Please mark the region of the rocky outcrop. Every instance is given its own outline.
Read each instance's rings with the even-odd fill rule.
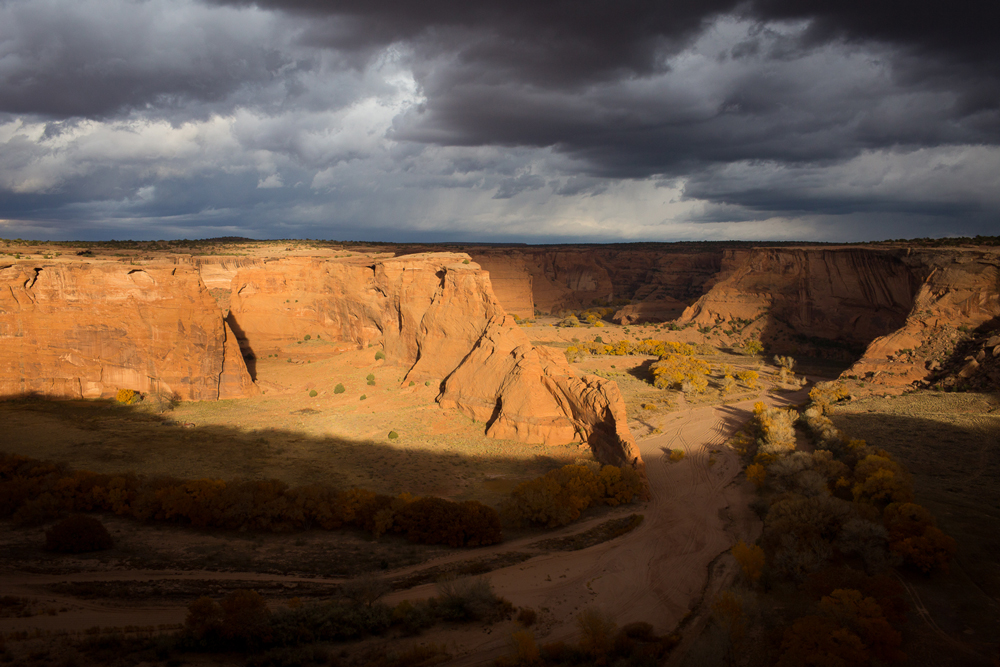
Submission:
[[[861,349],[874,339],[897,329],[905,322],[920,284],[920,271],[903,262],[894,252],[853,248],[761,248],[725,251],[719,276],[708,292],[682,314],[679,324],[692,323],[707,327],[759,321],[755,330],[774,351],[791,351],[808,345],[808,339],[815,338],[836,341],[855,349]]]
[[[996,251],[964,250],[940,250],[904,254],[903,260],[926,276],[916,294],[911,312],[902,327],[872,341],[861,358],[845,373],[845,377],[862,379],[867,384],[889,389],[900,389],[916,383],[939,383],[945,388],[967,385],[996,390],[997,363],[993,361],[1000,353],[994,353],[1000,340],[993,332],[1000,331],[1000,254]]]
[[[244,397],[256,392],[232,332],[227,327],[216,304],[193,268],[163,265],[138,267],[113,263],[18,263],[0,268],[0,396],[13,396],[33,393],[61,397],[97,397],[113,395],[120,388],[163,393],[187,400],[209,400]]]
[[[560,354],[534,347],[493,295],[490,276],[463,253],[427,253],[377,260],[292,258],[267,262],[266,266],[238,271],[232,285],[230,320],[247,353],[259,354],[305,334],[355,342],[359,347],[378,342],[383,346],[388,362],[406,367],[404,381],[432,381],[440,386],[439,403],[485,422],[487,435],[535,443],[564,444],[584,440],[604,462],[639,465],[638,451],[627,429],[623,402],[615,383],[591,376],[577,378]]]

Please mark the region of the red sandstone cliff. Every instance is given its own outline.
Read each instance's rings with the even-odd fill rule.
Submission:
[[[562,444],[584,439],[604,462],[639,464],[639,453],[627,429],[623,402],[615,383],[591,376],[577,379],[561,355],[535,348],[494,296],[489,275],[462,253],[427,253],[378,260],[293,258],[266,262],[265,267],[241,269],[233,280],[230,319],[247,350],[257,354],[307,333],[366,345],[377,341],[382,343],[388,361],[407,367],[405,380],[440,382],[439,404],[486,422],[488,435],[528,442]]]
[[[158,266],[134,266],[106,263],[18,263],[0,268],[0,397],[31,393],[67,397],[96,397],[113,395],[120,387],[146,392],[161,391],[188,400],[208,400],[243,397],[256,392],[233,334],[223,321],[219,310],[195,270],[186,267]]]
[[[888,388],[899,388],[930,379],[942,379],[946,387],[958,385],[988,370],[995,376],[994,359],[1000,356],[1000,341],[995,336],[1000,326],[1000,252],[980,250],[908,252],[903,259],[926,275],[915,296],[912,309],[901,327],[872,341],[862,357],[844,375],[860,378],[871,384]],[[975,335],[975,329],[981,329],[982,347],[964,359],[954,359],[956,347]],[[988,377],[984,387],[996,390],[1000,387]]]
[[[893,331],[902,325],[911,309],[920,279],[918,273],[891,252],[854,248],[821,249],[817,248],[760,249],[725,251],[719,276],[704,296],[683,312],[677,322],[711,326],[735,320],[759,320],[758,326],[762,339],[777,351],[788,351],[796,338],[822,338],[862,347],[876,337]]]

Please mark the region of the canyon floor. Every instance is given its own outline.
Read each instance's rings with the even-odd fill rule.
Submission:
[[[649,359],[639,357],[583,357],[575,363],[579,370],[615,378],[624,392],[651,486],[651,500],[637,505],[599,511],[562,530],[512,533],[501,546],[459,551],[412,545],[394,537],[373,542],[367,536],[311,531],[294,535],[212,533],[177,526],[145,526],[108,516],[105,521],[119,542],[113,550],[85,558],[42,553],[43,528],[5,530],[0,595],[32,600],[31,616],[0,618],[0,631],[85,632],[89,627],[164,626],[180,624],[192,598],[207,593],[217,597],[237,588],[253,588],[281,606],[292,598],[319,600],[337,594],[343,581],[374,570],[398,587],[387,602],[434,596],[436,577],[488,572],[495,590],[518,606],[540,610],[539,642],[575,639],[575,615],[590,606],[608,611],[619,623],[650,621],[659,633],[681,627],[684,638],[673,661],[712,652],[706,599],[732,579],[736,565],[726,551],[737,539],[754,540],[761,522],[750,509],[753,488],[741,478],[739,457],[724,444],[749,417],[753,402],[763,399],[780,405],[805,401],[805,389],[796,392],[770,390],[769,369],[758,361],[725,352],[708,357],[717,366],[728,362],[763,371],[764,385],[727,398],[703,397],[704,404],[690,404],[679,393],[656,390],[644,379]],[[8,449],[99,471],[141,470],[184,477],[278,477],[291,484],[331,479],[386,492],[432,493],[495,502],[519,481],[588,455],[580,446],[550,448],[483,437],[481,424],[432,404],[433,388],[399,386],[400,370],[375,361],[372,350],[349,350],[317,340],[293,341],[274,358],[258,360],[258,379],[267,391],[255,399],[181,404],[161,414],[150,405],[131,408],[96,402],[54,402],[30,399],[0,403]],[[916,620],[915,641],[929,643],[932,651],[949,647],[945,638],[970,630],[987,633],[996,588],[997,399],[980,395],[922,393],[893,398],[858,399],[837,410],[840,427],[892,449],[917,475],[917,488],[963,545],[957,569],[962,577],[944,582],[913,581],[912,593],[929,606],[928,620]],[[433,630],[419,638],[369,639],[403,648],[418,643],[445,645],[455,664],[482,664],[510,651],[515,622]],[[566,330],[535,322],[532,338],[557,347],[597,334],[605,339],[657,337],[651,327]],[[554,548],[552,539],[574,537],[604,523],[638,513],[644,523],[627,535],[576,551]],[[937,455],[941,444],[955,452],[943,468]],[[930,636],[919,632],[921,621],[942,624]],[[670,462],[669,452],[682,448],[688,454],[681,462]]]

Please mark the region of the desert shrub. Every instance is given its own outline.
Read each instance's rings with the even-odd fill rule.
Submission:
[[[60,517],[64,511],[63,505],[52,493],[44,492],[37,497],[27,501],[11,515],[12,520],[15,525],[23,527],[40,525]]]
[[[956,541],[935,526],[931,515],[926,509],[914,503],[893,503],[887,506],[883,514],[883,520],[889,536],[889,548],[904,559],[906,563],[926,573],[936,569],[947,571],[949,563],[956,553]]]
[[[318,396],[318,392],[314,389],[309,391],[309,396],[314,398],[314,397]]]
[[[222,619],[219,634],[224,639],[245,646],[251,646],[267,643],[270,633],[268,629],[270,613],[264,600],[259,594],[254,591],[245,589],[238,589],[225,596],[220,602],[222,613]]]
[[[371,386],[375,386],[376,382],[376,378],[375,378],[374,374],[367,374],[366,379],[367,385]]]
[[[412,602],[405,600],[399,603],[392,611],[392,622],[401,627],[406,634],[414,635],[427,628],[433,626],[436,620],[435,610],[425,601]]]
[[[762,464],[750,464],[745,471],[746,478],[754,484],[759,489],[764,485],[767,475],[767,470]]]
[[[404,534],[410,542],[426,544],[446,544],[453,547],[472,546],[480,546],[498,543],[502,538],[500,518],[496,511],[476,501],[467,501],[460,503],[432,497],[426,497],[414,501],[401,508],[396,514],[395,523],[395,530]]]
[[[399,435],[396,431],[392,430],[388,433],[388,436],[387,436],[389,440],[394,440],[399,438]]]
[[[577,626],[581,634],[580,647],[592,658],[599,663],[603,663],[607,655],[611,652],[617,627],[612,617],[602,610],[594,608],[587,608],[576,617]]]
[[[509,602],[495,594],[488,579],[483,577],[461,579],[447,579],[438,583],[437,610],[442,619],[452,621],[495,621],[509,616],[513,609]]]
[[[310,334],[306,334],[304,337],[305,342],[306,341],[308,341],[311,339],[311,335]]]
[[[775,364],[779,366],[779,367],[788,371],[792,371],[794,367],[796,362],[793,358],[789,356],[785,356],[775,355],[773,358]]]
[[[840,553],[861,558],[867,571],[876,571],[884,567],[888,561],[888,530],[881,524],[858,517],[845,522],[837,538],[835,545]]]
[[[548,472],[544,476],[520,483],[503,503],[501,511],[504,519],[515,525],[533,523],[553,527],[565,525],[579,518],[581,511],[600,501],[611,506],[629,502],[645,491],[644,483],[637,472],[628,467],[604,466],[598,474],[585,465],[568,465]]]
[[[800,667],[804,665],[841,665],[845,666],[869,664],[869,656],[860,637],[831,619],[815,615],[810,615],[798,619],[785,631],[781,646],[781,654],[776,667]]]
[[[760,340],[754,338],[749,338],[742,345],[742,349],[745,354],[749,356],[755,357],[763,351],[764,347]]]
[[[390,591],[389,583],[373,573],[367,573],[361,576],[345,582],[342,588],[342,595],[355,606],[371,607]]]
[[[362,394],[358,399],[362,401],[367,399],[367,395],[366,394]]]
[[[851,489],[855,500],[877,503],[910,503],[913,499],[912,483],[908,472],[885,452],[870,454],[858,462],[854,469],[854,485]]]
[[[345,393],[346,389],[342,383],[338,383],[335,387],[334,390],[334,394],[340,394]]]
[[[661,389],[674,388],[683,388],[684,383],[688,382],[691,391],[702,392],[707,388],[707,381],[706,377],[711,371],[711,366],[707,362],[693,357],[676,354],[669,354],[649,366],[654,378],[654,386]]]
[[[222,607],[210,597],[202,596],[188,605],[188,609],[184,624],[185,630],[193,637],[198,640],[207,639],[217,635],[221,631],[223,614]]]
[[[756,371],[748,370],[738,371],[736,375],[740,382],[744,384],[747,388],[752,390],[757,388],[758,379],[760,374]]]
[[[530,627],[537,621],[537,614],[534,609],[527,607],[521,607],[519,610],[516,620],[524,627]]]
[[[819,382],[810,390],[809,395],[812,404],[818,408],[825,413],[829,405],[842,399],[847,397],[849,394],[842,384],[838,382]]]
[[[761,577],[765,563],[765,555],[763,549],[756,545],[748,545],[740,539],[732,548],[732,554],[740,566],[745,579],[751,584],[756,583]]]
[[[678,462],[684,459],[686,454],[685,450],[681,449],[673,449],[670,451],[669,460],[672,462]]]
[[[538,663],[540,659],[540,652],[533,632],[529,630],[519,630],[512,633],[511,640],[513,647],[515,664],[522,665],[528,665]]]
[[[882,610],[874,598],[863,596],[859,590],[838,589],[822,599],[819,604],[819,608],[822,613],[844,627],[848,628],[863,641],[869,654],[881,663],[891,663],[905,660],[905,655],[898,649],[902,642],[902,635],[893,628],[885,618]]]
[[[726,374],[722,380],[720,388],[723,394],[726,395],[733,393],[739,388],[735,380],[730,374]]]
[[[102,523],[96,519],[82,515],[72,515],[57,523],[45,533],[46,537],[45,550],[60,553],[76,554],[109,549],[114,546],[114,541],[110,534]]]
[[[376,361],[385,359],[385,355],[383,351],[379,350],[380,351],[377,351],[375,355],[375,359]]]
[[[794,421],[797,417],[793,409],[768,408],[761,401],[754,405],[754,425],[761,435],[758,442],[758,452],[769,455],[776,455],[794,450],[795,444]]]
[[[115,401],[118,403],[126,405],[132,405],[139,402],[141,399],[141,395],[137,392],[131,389],[120,389],[116,392]]]

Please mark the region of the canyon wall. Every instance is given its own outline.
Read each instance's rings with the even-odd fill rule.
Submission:
[[[662,244],[651,247],[608,246],[604,247],[548,247],[478,248],[469,250],[475,260],[490,272],[497,296],[506,308],[514,303],[505,296],[510,292],[516,293],[521,301],[515,306],[520,309],[522,303],[533,303],[533,308],[550,314],[623,300],[632,300],[633,304],[625,308],[616,319],[627,323],[640,320],[664,321],[676,318],[690,302],[701,296],[705,284],[717,274],[721,266],[722,250],[678,250]],[[506,281],[516,282],[517,286],[506,287]],[[501,268],[503,273],[495,273],[494,268]]]
[[[856,349],[863,349],[872,339],[898,329],[908,317],[921,281],[921,267],[907,265],[893,252],[855,248],[760,248],[749,250],[728,250],[723,255],[721,271],[708,291],[680,316],[678,324],[693,323],[703,327],[726,325],[733,321],[758,322],[754,330],[775,352],[810,346],[807,339],[816,338],[837,341]]]
[[[324,338],[351,341],[363,347],[379,341],[389,362],[406,367],[404,381],[431,381],[441,387],[437,402],[486,423],[487,435],[533,443],[564,444],[583,440],[603,462],[638,465],[640,456],[626,425],[625,407],[615,383],[593,376],[577,378],[561,353],[535,348],[494,296],[489,275],[463,253],[428,253],[381,259],[314,259],[292,258],[268,261],[263,267],[240,269],[233,280],[229,321],[248,354],[261,354],[307,334]]]
[[[0,268],[0,397],[33,393],[63,397],[107,397],[122,388],[173,395],[186,400],[210,400],[241,397],[256,393],[235,338],[223,320],[217,306],[193,268],[164,265],[136,267],[114,263],[17,263]]]
[[[1000,297],[1000,252],[993,250],[942,250],[901,253],[902,260],[924,276],[913,300],[913,306],[902,326],[872,341],[861,358],[844,375],[864,380],[867,384],[890,389],[907,387],[915,383],[939,383],[945,388],[968,385],[978,388],[996,390],[1000,376]]]

